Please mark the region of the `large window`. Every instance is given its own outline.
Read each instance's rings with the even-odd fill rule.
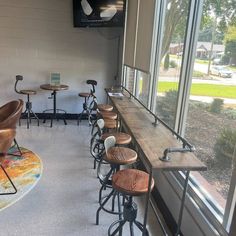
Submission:
[[[168,1],[168,3],[165,10],[164,29],[162,41],[161,55],[161,63],[159,71],[158,82],[158,88],[156,108],[156,114],[166,122],[170,127],[175,128],[175,121],[177,106],[177,98],[180,75],[181,70],[182,58],[186,28],[189,9],[189,1]]]
[[[232,63],[233,57],[228,58],[231,51],[227,50],[228,45],[227,41],[228,35],[236,34],[236,27],[229,26],[228,24],[223,32],[220,24],[221,24],[224,17],[223,8],[219,13],[213,4],[210,16],[203,13],[201,27],[197,44],[196,55],[189,99],[189,107],[186,122],[185,135],[196,147],[196,156],[207,165],[208,171],[197,174],[192,174],[193,178],[201,184],[201,188],[205,193],[207,200],[211,202],[215,209],[218,213],[220,222],[224,222],[224,225],[227,229],[227,220],[230,219],[230,209],[234,203],[233,199],[235,184],[232,180],[233,167],[235,166],[236,150],[236,66]],[[204,3],[206,7],[210,3]]]
[[[149,92],[150,80],[150,75],[144,72],[137,70],[137,74],[136,91],[136,95],[143,104],[147,107],[148,107]]]
[[[194,187],[190,193],[207,219],[220,234],[229,228],[235,204],[236,194],[236,103],[236,42],[235,7],[232,1],[222,1],[218,0],[208,1],[195,0],[191,1],[181,0],[163,0],[163,5],[157,9],[156,15],[163,16],[162,23],[159,18],[159,27],[153,26],[157,32],[157,48],[152,48],[152,57],[155,62],[156,68],[149,73],[145,73],[127,68],[124,73],[126,80],[125,86],[147,106],[151,108],[159,117],[193,144],[196,148],[196,156],[207,165],[208,171],[201,173],[192,172],[191,181]],[[203,16],[199,12],[203,3]],[[181,179],[182,175],[177,174],[176,178]],[[199,27],[198,41],[196,35]],[[156,88],[150,87],[151,82]]]
[[[133,94],[134,93],[135,79],[135,70],[132,68],[128,66],[124,66],[124,74],[125,82],[124,86]]]

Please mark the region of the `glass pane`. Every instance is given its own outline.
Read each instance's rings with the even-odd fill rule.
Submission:
[[[126,86],[125,84],[126,89],[130,91],[133,95],[134,82],[135,70],[127,66],[125,66],[125,70]]]
[[[150,79],[150,75],[146,73],[139,71],[137,71],[137,78],[136,91],[137,97],[147,108],[148,106],[148,99],[149,91]]]
[[[186,125],[185,136],[196,148],[196,156],[207,165],[209,171],[193,174],[194,178],[201,183],[201,187],[204,188],[208,195],[223,214],[228,196],[232,173],[233,161],[235,162],[236,150],[236,65],[232,63],[233,57],[229,60],[225,60],[230,54],[227,39],[227,33],[230,29],[221,32],[221,36],[217,35],[220,25],[220,17],[218,21],[213,13],[208,16],[208,22],[203,22],[207,16],[203,16],[201,29],[197,45],[197,49],[191,88],[188,113]],[[235,35],[236,28],[232,29]]]
[[[187,23],[188,9],[189,1],[180,1],[170,0],[167,6],[164,27],[164,36],[163,38],[161,55],[162,59],[158,81],[158,90],[156,108],[156,112],[159,117],[167,123],[170,127],[174,128],[175,122],[175,118],[177,102],[178,89],[182,58],[184,38],[185,38],[185,32]]]

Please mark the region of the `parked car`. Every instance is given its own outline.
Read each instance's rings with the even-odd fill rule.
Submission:
[[[221,77],[231,78],[233,74],[233,72],[226,67],[218,66],[213,66],[212,68],[211,66],[210,73],[213,75],[217,75]]]
[[[221,59],[220,58],[216,58],[214,59],[213,60],[213,65],[220,65],[221,63]]]

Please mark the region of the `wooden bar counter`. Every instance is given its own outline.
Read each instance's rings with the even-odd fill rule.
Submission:
[[[159,123],[155,126],[153,125],[154,117],[140,104],[133,98],[128,95],[128,93],[124,92],[123,96],[110,96],[111,94],[109,89],[105,89],[106,92],[110,101],[118,115],[120,120],[129,133],[143,155],[139,157],[142,161],[150,175],[151,180],[153,170],[172,171],[186,171],[186,177],[179,216],[177,231],[175,235],[179,235],[182,218],[184,203],[188,184],[188,180],[190,171],[205,171],[207,168],[194,154],[189,152],[183,153],[177,152],[167,154],[171,158],[168,162],[158,159],[164,156],[164,151],[168,148],[180,148],[184,145],[174,136],[170,130],[166,128],[163,124]],[[146,210],[144,218],[144,224],[146,228],[148,203],[150,196],[150,191],[147,195]]]

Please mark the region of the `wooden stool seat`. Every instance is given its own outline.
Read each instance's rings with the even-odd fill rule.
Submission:
[[[34,90],[20,90],[20,93],[26,95],[35,95],[37,92]]]
[[[112,132],[110,133],[106,133],[102,134],[101,139],[102,140],[104,141],[107,137],[112,136],[114,136],[116,140],[116,144],[121,145],[126,145],[130,143],[132,139],[130,135],[122,132]]]
[[[109,112],[105,111],[98,111],[99,116],[100,115],[105,119],[110,119],[114,120],[117,119],[117,113],[110,111]]]
[[[146,172],[135,169],[126,169],[116,172],[112,177],[112,185],[114,189],[118,191],[127,195],[134,196],[138,196],[144,194],[148,192],[148,186],[149,176]],[[154,181],[152,178],[151,189],[154,187]]]
[[[90,95],[90,93],[82,93],[84,92],[77,94],[81,97],[89,97]]]
[[[115,120],[108,119],[104,119],[104,128],[111,129],[115,129],[117,126],[117,121]]]
[[[98,104],[98,106],[97,107],[99,111],[112,111],[113,110],[113,106],[112,106],[108,104]]]
[[[137,155],[136,151],[133,150],[129,148],[125,147],[110,147],[112,148],[108,149],[107,153],[104,158],[106,161],[112,164],[125,165],[134,163],[137,159]]]

